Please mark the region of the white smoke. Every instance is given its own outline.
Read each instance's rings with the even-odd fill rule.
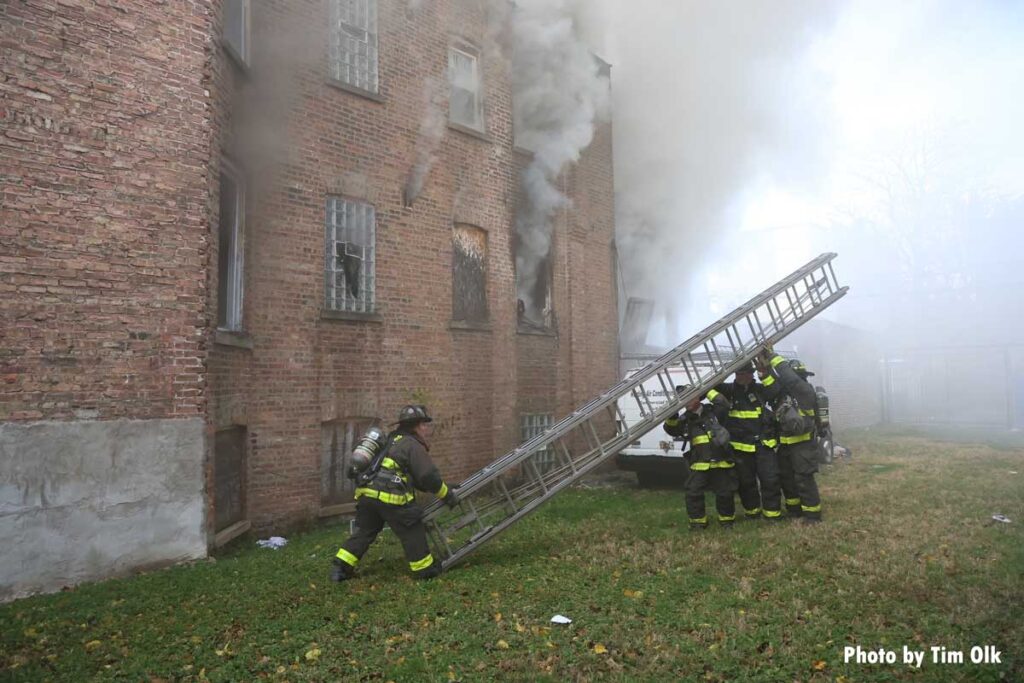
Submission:
[[[410,171],[404,190],[403,198],[406,206],[411,206],[421,193],[427,177],[437,160],[437,151],[446,130],[447,122],[446,106],[450,91],[450,81],[446,74],[443,78],[429,78],[424,81],[423,99],[424,115],[421,121],[415,151],[415,162]]]
[[[520,0],[512,14],[513,47],[512,64],[513,107],[516,144],[533,152],[533,157],[522,177],[523,202],[517,214],[516,227],[518,240],[516,258],[518,296],[527,304],[527,312],[535,316],[544,303],[533,296],[541,268],[550,253],[552,216],[569,201],[558,185],[558,178],[568,166],[578,161],[581,153],[591,143],[596,123],[607,115],[609,106],[609,86],[607,78],[601,76],[597,61],[581,38],[574,20],[575,6],[562,0]]]

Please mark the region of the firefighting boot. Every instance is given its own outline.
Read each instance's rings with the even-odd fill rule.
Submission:
[[[428,580],[440,575],[442,573],[442,569],[440,563],[436,562],[425,569],[415,572],[413,576],[417,580]]]
[[[330,580],[333,582],[341,582],[355,577],[351,566],[337,558],[332,559],[330,574]]]

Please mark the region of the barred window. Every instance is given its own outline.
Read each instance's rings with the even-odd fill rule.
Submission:
[[[521,414],[521,442],[524,443],[550,429],[553,423],[553,415],[549,414]],[[556,456],[554,451],[549,447],[537,453],[533,458],[533,461],[541,472],[545,472],[554,466]]]
[[[449,52],[449,75],[451,84],[450,105],[450,121],[483,132],[482,81],[478,55],[470,48],[460,48],[450,47]]]
[[[375,293],[375,209],[369,204],[332,197],[327,199],[325,229],[326,253],[325,272],[326,288],[325,307],[329,310],[364,313],[374,313]]]
[[[378,93],[378,58],[377,7],[376,0],[331,0],[331,15],[329,57],[331,77],[339,82],[374,93]]]

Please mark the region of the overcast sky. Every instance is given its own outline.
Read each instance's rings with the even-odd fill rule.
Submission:
[[[1011,0],[966,3],[954,0],[739,0],[729,3],[691,0],[607,0],[580,2],[579,21],[595,49],[612,63],[619,244],[628,296],[656,298],[661,322],[652,333],[651,342],[678,342],[822,251],[838,251],[837,271],[854,289],[836,308],[833,319],[867,328],[887,318],[876,310],[890,289],[975,292],[994,260],[1007,271],[1024,272],[1024,210],[1024,134],[1024,3]],[[984,231],[999,239],[976,239]]]

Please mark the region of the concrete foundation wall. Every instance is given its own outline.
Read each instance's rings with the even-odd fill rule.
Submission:
[[[0,548],[0,601],[128,572],[132,570],[206,556],[207,544],[204,529],[204,423],[203,419],[174,419],[15,423],[0,423]]]

